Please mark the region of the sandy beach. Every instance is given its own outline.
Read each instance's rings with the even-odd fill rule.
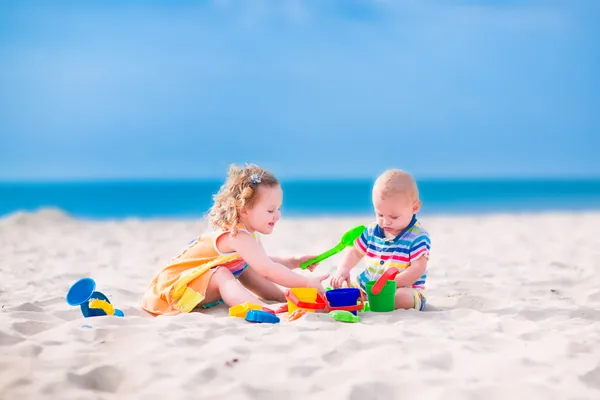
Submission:
[[[420,218],[433,239],[427,286],[428,310],[363,314],[360,324],[342,324],[323,314],[274,325],[256,325],[228,316],[224,305],[209,311],[172,317],[151,317],[138,309],[138,300],[155,272],[193,237],[207,228],[202,221],[162,220],[86,221],[50,209],[32,214],[13,214],[0,220],[0,399],[165,399],[169,396],[179,399],[349,399],[354,400],[408,398],[431,399],[535,399],[600,399],[600,213],[580,213],[428,217]],[[368,218],[290,219],[283,218],[273,235],[261,238],[270,255],[318,253],[334,245],[346,228],[371,222]],[[100,289],[126,317],[83,318],[79,309],[68,305],[64,299],[70,284],[85,276],[93,277]],[[332,271],[341,258],[334,257],[324,262],[316,271]]]

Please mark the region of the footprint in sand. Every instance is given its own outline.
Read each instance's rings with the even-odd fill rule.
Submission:
[[[12,324],[13,329],[18,332],[24,335],[29,336],[35,335],[37,334],[53,328],[56,325],[49,323],[37,321],[25,321],[23,322],[16,322]]]
[[[336,350],[333,350],[326,353],[322,356],[323,360],[329,364],[336,365],[341,365],[346,358],[347,356],[347,352],[340,351]]]
[[[299,366],[294,366],[289,368],[288,372],[290,376],[294,377],[307,378],[311,376],[321,368],[317,366],[311,366],[301,365]]]
[[[594,350],[594,346],[593,345],[586,342],[581,342],[571,341],[568,345],[567,350],[569,354],[577,355],[578,354],[585,354],[590,353]]]
[[[600,302],[600,291],[590,294],[587,298],[589,303],[590,302]]]
[[[11,317],[15,319],[22,319],[43,322],[49,322],[56,321],[56,318],[52,315],[47,313],[28,311],[16,311],[11,313]]]
[[[17,388],[22,386],[26,386],[32,384],[32,380],[28,378],[24,378],[22,377],[13,381],[6,385],[6,388]]]
[[[182,346],[188,346],[196,348],[196,349],[206,344],[207,342],[198,337],[188,336],[190,337],[177,338],[176,341],[177,345]]]
[[[53,312],[52,315],[53,317],[66,321],[71,321],[83,318],[81,311],[78,309],[70,309],[72,310],[57,311]]]
[[[243,386],[243,391],[247,394],[250,399],[265,400],[278,400],[283,399],[290,396],[289,392],[285,391],[279,391],[262,389],[253,387],[246,385]]]
[[[579,378],[583,383],[592,388],[599,389],[600,389],[600,366],[599,366],[585,374],[580,376]]]
[[[453,358],[452,354],[448,352],[444,352],[433,356],[428,358],[421,361],[421,365],[427,368],[424,369],[433,368],[448,371],[453,367]]]
[[[0,346],[10,346],[17,343],[24,341],[26,339],[20,337],[12,336],[2,331],[0,331]]]
[[[183,387],[189,390],[194,390],[198,388],[198,383],[201,382],[204,384],[208,383],[213,380],[218,376],[217,370],[213,367],[202,367],[196,372],[191,374],[187,380],[183,383]]]
[[[30,302],[26,302],[19,305],[8,310],[9,311],[20,311],[39,312],[44,312],[43,308],[37,305]]]
[[[587,307],[582,307],[578,309],[570,312],[569,313],[569,317],[572,318],[579,318],[592,321],[600,321],[600,310]]]
[[[366,382],[364,383],[360,383],[354,384],[350,387],[350,391],[349,400],[363,400],[367,399],[372,400],[386,400],[396,398],[393,388],[388,384],[381,382]]]
[[[248,347],[239,346],[235,346],[231,348],[231,350],[237,353],[242,355],[246,355],[251,353],[251,349]]]
[[[350,355],[364,348],[364,344],[360,342],[353,338],[348,338],[348,339],[338,344],[336,348],[322,355],[323,360],[328,363],[334,365],[340,365]]]
[[[27,358],[35,358],[42,352],[43,348],[41,345],[35,343],[29,342],[25,342],[27,343],[22,343],[14,347],[13,350],[14,351],[21,356]]]
[[[67,381],[82,389],[86,389],[112,393],[116,392],[123,379],[122,372],[112,366],[101,366],[95,368],[84,374],[68,373],[67,376]]]
[[[542,310],[526,309],[524,310],[520,310],[517,315],[525,319],[535,322],[539,322],[551,318],[557,314],[547,309]]]

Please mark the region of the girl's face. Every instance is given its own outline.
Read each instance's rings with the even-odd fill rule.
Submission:
[[[257,199],[252,208],[246,209],[241,212],[243,221],[249,230],[258,232],[262,234],[268,234],[272,233],[275,225],[280,218],[281,214],[280,209],[283,197],[283,193],[280,185],[274,186],[259,186],[256,195]]]

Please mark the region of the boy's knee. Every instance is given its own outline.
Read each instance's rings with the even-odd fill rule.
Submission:
[[[395,309],[411,309],[415,307],[415,301],[414,296],[411,290],[407,290],[403,288],[396,291],[395,300]]]

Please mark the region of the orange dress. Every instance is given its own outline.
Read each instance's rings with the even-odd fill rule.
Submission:
[[[236,277],[240,276],[249,265],[236,253],[221,253],[216,246],[217,239],[229,231],[219,231],[193,239],[181,253],[171,260],[169,264],[156,275],[148,287],[141,301],[141,307],[152,314],[161,315],[172,315],[191,311],[205,299],[208,285],[211,277],[218,267],[228,268]],[[248,232],[245,227],[239,226],[239,232]],[[258,241],[256,234],[251,235]]]

